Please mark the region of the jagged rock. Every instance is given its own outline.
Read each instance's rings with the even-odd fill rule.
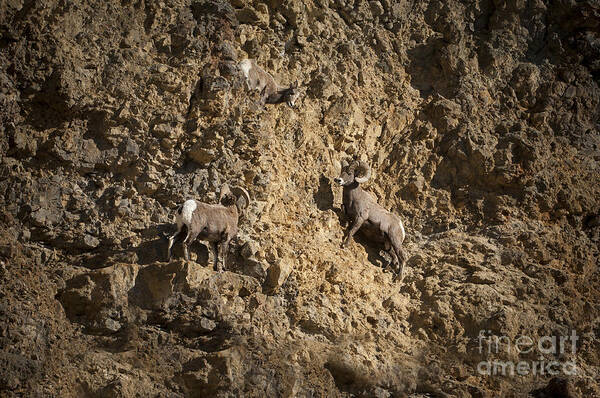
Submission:
[[[130,264],[117,264],[112,266],[80,275],[67,281],[66,286],[58,295],[59,300],[64,308],[67,315],[71,320],[82,324],[92,333],[110,333],[119,330],[122,322],[128,320],[128,292],[135,285],[139,266]]]
[[[236,14],[237,18],[240,23],[252,24],[256,24],[264,27],[268,26],[269,18],[267,5],[263,4],[257,4],[256,9],[250,7],[246,7],[237,11]]]
[[[207,356],[194,359],[184,364],[182,373],[179,377],[183,380],[184,389],[188,394],[195,393],[205,395],[216,395],[225,391],[237,389],[240,381],[236,379],[237,372],[235,371],[241,366],[240,359],[240,355],[233,349],[229,349],[213,353]]]
[[[492,272],[486,271],[478,271],[471,275],[467,280],[468,282],[478,284],[495,284],[498,278],[496,274]]]
[[[93,248],[97,247],[100,243],[99,239],[95,237],[88,234],[86,234],[83,238],[83,243],[85,247],[89,248]]]
[[[0,390],[6,396],[326,396],[516,396],[540,388],[551,395],[567,384],[571,396],[598,397],[598,335],[599,155],[598,13],[593,2],[503,2],[281,1],[78,1],[10,2],[0,9],[0,344]],[[405,221],[407,262],[403,281],[381,268],[391,254],[358,233],[349,248],[340,247],[348,221],[340,208],[342,188],[331,183],[341,160],[353,156],[369,162],[374,172],[363,188]],[[164,262],[178,206],[190,197],[216,204],[223,183],[247,187],[253,202],[240,216],[239,235],[230,243],[225,273],[213,272],[211,244],[195,241],[190,249],[192,261],[184,261],[180,241],[175,244],[173,262]],[[513,340],[523,334],[536,341],[546,335],[565,336],[574,328],[581,337],[575,350],[554,357],[577,362],[578,374],[563,384],[545,375],[490,379],[478,374],[477,364],[488,359],[477,347],[481,330]],[[252,57],[282,85],[298,80],[303,94],[294,109],[284,104],[260,105],[260,92],[249,92],[237,62]]]
[[[201,165],[205,165],[210,162],[217,158],[218,152],[213,148],[206,148],[204,142],[198,142],[192,147],[188,153],[189,157]]]
[[[271,290],[275,290],[285,283],[286,280],[292,271],[292,267],[289,262],[291,260],[278,260],[268,268],[265,283],[266,288]]]
[[[555,397],[560,398],[570,398],[574,396],[574,389],[571,381],[567,379],[555,377],[551,379],[547,386],[537,389],[531,392],[531,395],[537,398]]]
[[[374,17],[377,17],[383,14],[384,13],[384,9],[380,1],[369,1],[369,6],[370,4],[371,11]]]
[[[256,254],[259,249],[259,244],[255,241],[250,240],[252,241],[247,241],[242,247],[240,251],[240,254],[246,259],[248,259],[252,257]]]

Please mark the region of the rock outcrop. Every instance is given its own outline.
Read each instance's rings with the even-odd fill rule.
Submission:
[[[10,0],[0,5],[0,390],[4,396],[119,397],[283,396],[288,397],[516,396],[524,394],[600,397],[600,124],[600,8],[595,1],[382,1],[113,0],[35,1]],[[374,173],[365,189],[406,222],[408,260],[402,284],[382,267],[390,260],[375,243],[360,238],[342,251],[341,190],[331,185],[337,161],[349,155],[369,161]],[[218,275],[208,265],[209,250],[200,242],[192,244],[192,261],[186,262],[176,247],[172,263],[166,263],[166,233],[172,232],[175,206],[191,197],[211,203],[224,181],[247,186],[253,201],[240,221],[240,234],[231,246],[227,271]],[[303,94],[295,109],[282,105],[258,105],[260,93],[248,92],[236,63],[252,57],[279,81],[301,81]],[[577,372],[486,375],[480,364],[495,360],[575,362]],[[513,347],[521,335],[537,343],[546,336],[569,337],[577,331],[576,352],[519,354]],[[482,334],[505,338],[497,353],[481,350]]]

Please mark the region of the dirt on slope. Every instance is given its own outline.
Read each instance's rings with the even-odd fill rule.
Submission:
[[[395,397],[600,396],[600,124],[600,4],[596,1],[328,1],[194,1],[6,0],[0,4],[0,396],[140,397]],[[342,250],[341,190],[330,180],[339,173],[339,161],[350,156],[367,160],[374,176],[364,187],[406,222],[407,275],[401,283],[384,269],[389,259],[376,244],[360,237]],[[192,245],[192,262],[183,261],[179,246],[171,263],[167,263],[165,234],[173,233],[174,208],[188,197],[214,203],[223,182],[247,187],[253,202],[240,220],[240,234],[230,249],[227,273],[213,272],[207,247],[199,242]],[[299,79],[304,90],[297,107],[258,104],[259,94],[248,91],[236,63],[252,57],[284,85]],[[485,375],[485,364],[558,361],[557,373],[534,371]],[[537,345],[547,337],[564,338],[577,332],[576,346],[550,352]],[[518,352],[519,337],[532,340],[532,351]],[[565,371],[564,363],[576,363],[575,372]]]

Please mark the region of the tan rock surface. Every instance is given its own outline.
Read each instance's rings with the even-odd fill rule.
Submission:
[[[146,1],[52,0],[42,2],[10,1],[0,4],[0,387],[1,396],[122,397],[244,396],[337,397],[521,396],[529,392],[585,397],[600,396],[600,252],[599,11],[597,2],[391,1]],[[364,187],[406,222],[408,260],[406,279],[400,283],[382,269],[388,260],[378,246],[359,237],[346,249],[341,249],[340,188],[331,185],[339,160],[349,155],[369,161],[374,175]],[[209,265],[209,249],[199,242],[192,245],[192,261],[185,262],[177,246],[174,261],[167,265],[165,233],[172,233],[175,206],[190,197],[213,203],[224,181],[245,186],[253,199],[232,246],[226,273],[216,274]],[[577,374],[560,380],[548,375],[483,376],[477,370],[481,360],[540,360],[502,347],[498,356],[479,352],[480,331],[515,342],[518,337],[568,336],[575,329],[579,337],[576,353],[541,357],[577,363]],[[305,93],[295,108],[257,105],[258,93],[248,93],[235,63],[252,57],[284,85],[299,79]]]

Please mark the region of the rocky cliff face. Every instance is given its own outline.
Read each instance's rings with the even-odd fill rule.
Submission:
[[[493,396],[600,396],[600,271],[600,134],[599,129],[600,7],[596,1],[371,1],[194,1],[8,0],[0,8],[0,202],[0,320],[0,388],[6,396],[119,397],[142,396],[284,396],[288,397]],[[340,189],[331,185],[338,161],[350,155],[370,162],[375,173],[365,188],[405,221],[409,257],[406,278],[400,283],[383,269],[388,260],[377,245],[360,237],[347,249],[341,249]],[[173,231],[174,207],[191,196],[211,203],[224,181],[246,186],[254,200],[240,222],[241,232],[230,250],[228,272],[216,274],[209,265],[209,251],[201,242],[192,245],[192,262],[183,262],[180,247],[173,262],[166,264],[166,241],[160,236]],[[235,64],[245,57],[254,58],[284,84],[298,79],[305,87],[297,108],[257,105],[258,93],[249,93]],[[482,375],[481,362],[498,359],[512,364],[521,360],[575,362],[578,370],[562,380],[534,371],[513,375]],[[574,329],[579,337],[575,352],[519,354],[514,348],[517,338],[568,337]],[[492,336],[503,337],[498,350],[488,352]]]

